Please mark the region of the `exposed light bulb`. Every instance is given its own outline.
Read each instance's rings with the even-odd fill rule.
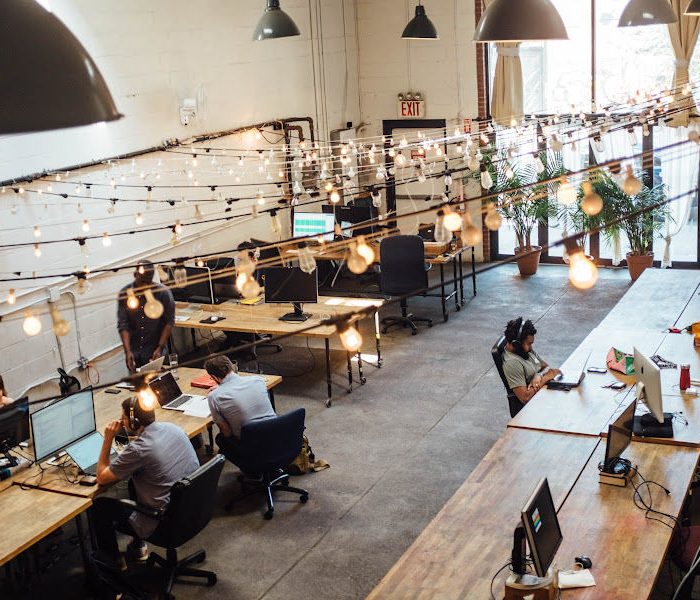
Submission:
[[[137,309],[140,305],[139,300],[135,294],[134,289],[130,287],[126,289],[127,300],[126,301],[127,307],[132,310]]]
[[[594,263],[586,256],[580,248],[569,254],[569,277],[570,281],[576,288],[584,290],[589,289],[594,286],[598,278],[598,269]]]
[[[629,141],[632,147],[633,146],[637,146],[639,142],[634,128],[630,127],[627,131]]]
[[[351,272],[358,275],[363,273],[367,270],[368,264],[367,260],[358,251],[358,245],[356,241],[350,244],[350,255],[346,261],[346,265]]]
[[[488,229],[492,231],[496,231],[500,229],[502,222],[502,217],[493,204],[491,204],[488,209],[485,217],[484,222]]]
[[[140,213],[137,213],[135,217],[135,221],[136,225],[143,225],[144,221],[143,214],[139,212]]]
[[[604,142],[601,136],[594,136],[591,142],[595,151],[599,153],[604,153],[606,150]]]
[[[112,245],[112,241],[108,233],[104,232],[102,236],[102,243],[104,247],[109,247]]]
[[[557,199],[560,204],[564,206],[569,206],[575,204],[577,197],[577,192],[575,188],[571,183],[568,178],[565,178],[560,184],[557,190]]]
[[[462,216],[458,212],[452,211],[447,205],[444,209],[445,213],[443,221],[444,227],[450,231],[453,232],[460,230],[462,226],[463,222]]]
[[[38,318],[34,316],[31,309],[27,309],[25,312],[25,318],[23,322],[23,329],[25,333],[29,336],[34,336],[40,333],[42,326],[41,322]]]
[[[482,164],[480,168],[481,172],[480,178],[481,180],[481,184],[484,189],[489,190],[493,187],[493,180],[487,166]]]
[[[12,305],[16,304],[16,294],[14,289],[10,288],[8,292],[8,295],[6,300],[7,304]]]
[[[599,194],[596,193],[592,185],[588,180],[583,183],[583,188],[584,196],[581,202],[581,208],[583,212],[589,216],[594,216],[600,213],[603,208],[603,201]]]
[[[471,217],[467,214],[464,220],[464,226],[461,232],[461,238],[464,245],[468,247],[475,247],[481,244],[483,240],[483,234],[480,228],[476,227],[472,221]]]
[[[87,269],[85,269],[82,274],[78,277],[77,286],[76,290],[78,294],[83,295],[87,292],[92,288],[92,284],[87,280]]]
[[[42,252],[40,246],[37,242],[33,246],[33,250],[35,257],[39,258],[40,256],[41,258]]]
[[[341,343],[346,350],[347,351],[354,354],[360,351],[363,340],[361,335],[354,325],[349,322],[342,325],[338,325],[337,329]]]
[[[39,226],[37,225],[36,224],[33,228],[33,233],[34,237],[38,239],[39,238],[41,237],[41,230]]]
[[[156,320],[162,316],[164,311],[164,306],[160,301],[156,299],[151,289],[146,289],[144,293],[146,300],[144,307],[144,314],[150,319]]]
[[[317,266],[314,258],[307,244],[303,242],[299,244],[298,253],[298,258],[299,266],[303,272],[310,274],[314,272]]]
[[[375,259],[375,252],[369,244],[365,240],[364,236],[360,235],[361,236],[357,236],[357,251],[360,256],[366,261],[367,265],[371,265]]]
[[[635,196],[641,192],[642,187],[642,183],[635,175],[631,166],[629,164],[626,169],[626,176],[623,182],[623,191],[629,196]]]
[[[179,235],[182,231],[183,226],[182,225],[180,220],[178,219],[175,224],[173,228],[173,231],[175,235]]]
[[[280,220],[277,214],[277,211],[274,210],[270,211],[271,223],[271,230],[279,240],[280,239],[281,233],[281,225]]]
[[[545,167],[543,162],[539,154],[535,153],[533,156],[534,163],[537,174],[541,174],[545,171]]]
[[[514,178],[514,172],[510,164],[508,163],[507,162],[504,173],[506,180],[510,180]]]
[[[244,298],[249,299],[258,297],[261,293],[262,289],[255,278],[246,273],[239,273],[236,279],[236,286],[238,290]]]
[[[156,395],[151,388],[147,385],[137,391],[137,396],[141,409],[147,411],[155,410],[154,409],[158,403],[158,399]]]
[[[81,230],[86,233],[90,231],[90,225],[88,219],[84,219],[81,226]]]
[[[329,198],[332,203],[337,204],[340,200],[340,195],[336,188],[331,191]]]
[[[53,331],[57,336],[62,337],[66,335],[70,332],[70,325],[62,316],[59,310],[55,305],[51,305],[51,309],[50,312],[52,320],[53,326]]]
[[[178,260],[174,269],[173,270],[173,276],[176,287],[183,287],[187,285],[188,279],[187,271],[183,262]]]
[[[434,238],[437,243],[441,244],[445,244],[449,243],[452,238],[452,233],[445,227],[444,222],[444,211],[441,209],[437,211],[436,220],[434,230]]]

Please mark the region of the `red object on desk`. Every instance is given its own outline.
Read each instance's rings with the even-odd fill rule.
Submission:
[[[192,387],[207,389],[212,389],[218,385],[214,379],[207,373],[204,374],[192,380],[191,383]]]

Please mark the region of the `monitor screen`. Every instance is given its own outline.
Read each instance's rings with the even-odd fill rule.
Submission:
[[[0,450],[4,447],[9,449],[30,438],[29,410],[28,397],[23,397],[4,407],[0,408]]]
[[[92,432],[96,430],[95,414],[92,389],[88,388],[65,397],[35,412],[31,416],[32,437],[36,462],[39,462]]]
[[[619,458],[628,446],[632,438],[636,405],[636,398],[627,409],[625,409],[615,422],[609,425],[605,457],[605,466],[607,467],[612,459]]]
[[[545,577],[563,538],[547,479],[541,480],[530,499],[523,509],[521,515],[536,572],[539,577]]]
[[[210,269],[206,267],[188,267],[184,267],[187,275],[187,283],[180,287],[173,287],[173,294],[175,299],[179,301],[215,304],[215,299],[213,296],[213,288],[211,280]]]
[[[317,270],[310,274],[305,273],[298,267],[292,268],[274,268],[266,269],[264,284],[265,298],[265,303],[313,303],[317,302],[318,293]]]
[[[150,382],[149,386],[157,397],[160,406],[167,404],[182,395],[182,392],[173,375],[172,372],[169,372]]]
[[[87,469],[98,462],[99,457],[104,439],[100,432],[96,431],[66,448],[66,451],[77,465],[83,470]]]
[[[335,218],[333,214],[319,213],[305,213],[295,211],[293,223],[293,237],[297,238],[302,237],[323,235],[323,241],[334,241],[334,232]]]

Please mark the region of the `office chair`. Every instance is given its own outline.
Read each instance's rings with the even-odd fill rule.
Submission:
[[[77,378],[68,374],[63,368],[58,368],[57,370],[59,374],[59,387],[61,396],[66,396],[72,394],[81,390],[81,383]]]
[[[273,491],[293,492],[300,495],[300,501],[303,505],[308,501],[309,493],[303,489],[289,486],[289,475],[281,471],[295,460],[302,448],[305,416],[305,409],[299,408],[281,416],[247,422],[241,427],[240,450],[237,454],[235,464],[245,473],[261,473],[261,481],[243,480],[244,485],[252,485],[255,489],[248,493],[233,499],[225,508],[230,511],[233,504],[253,493],[265,491],[268,510],[263,514],[265,519],[272,519],[274,512]]]
[[[177,578],[185,577],[206,579],[207,586],[212,586],[217,583],[216,573],[193,568],[189,565],[203,562],[206,557],[205,551],[201,550],[183,559],[178,559],[177,549],[192,539],[207,526],[213,515],[215,506],[217,485],[225,462],[224,456],[217,455],[189,476],[176,483],[171,490],[170,502],[163,513],[141,505],[131,500],[121,500],[129,504],[137,511],[159,520],[159,524],[153,533],[147,538],[148,542],[166,549],[166,559],[153,552],[149,556],[146,564],[148,568],[153,568],[156,564],[167,571],[166,585],[163,597],[167,600],[175,600],[171,590]]]
[[[382,294],[393,295],[401,295],[425,291],[428,287],[428,276],[425,266],[424,242],[418,235],[397,235],[382,240],[380,246],[380,289]],[[412,328],[412,335],[416,335],[418,331],[416,323],[425,323],[432,328],[432,319],[415,316],[407,312],[407,298],[402,298],[400,303],[401,311],[401,316],[386,317],[381,320],[383,327],[381,332],[386,333],[391,327],[399,325]]]
[[[523,407],[523,405],[510,388],[503,369],[503,353],[505,349],[506,341],[505,336],[501,336],[491,350],[492,357],[500,377],[506,389],[509,408],[511,418],[516,416]]]

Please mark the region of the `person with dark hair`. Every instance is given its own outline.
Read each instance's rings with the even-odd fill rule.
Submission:
[[[550,368],[546,362],[536,353],[533,347],[535,335],[537,331],[531,320],[523,321],[522,316],[508,322],[504,334],[507,341],[503,355],[503,370],[511,390],[523,404],[527,403],[544,385],[562,372],[558,369]]]
[[[221,431],[216,438],[216,443],[226,458],[235,464],[239,451],[240,432],[242,425],[250,421],[277,416],[271,405],[264,379],[258,376],[240,376],[237,372],[237,367],[227,356],[218,356],[207,360],[204,366],[207,372],[219,385],[208,393],[208,401],[212,418]]]
[[[14,402],[14,400],[6,395],[6,391],[3,379],[0,375],[0,409],[4,406],[8,406],[10,404]]]
[[[182,429],[171,423],[156,422],[154,409],[144,409],[135,396],[123,400],[121,419],[108,424],[104,433],[104,440],[97,466],[97,484],[107,486],[130,477],[136,501],[142,505],[162,511],[167,507],[172,486],[178,481],[190,475],[199,468],[199,461],[190,441]],[[158,521],[136,511],[132,507],[116,498],[99,497],[94,502],[92,510],[94,530],[98,549],[103,559],[124,571],[127,565],[119,553],[117,530],[133,537],[127,548],[127,554],[134,560],[147,560],[148,550],[144,540],[157,528]],[[113,461],[110,457],[113,441],[123,427],[130,437],[135,436],[121,453]]]
[[[153,284],[154,264],[147,260],[140,260],[134,273],[134,281],[121,289],[118,298],[118,329],[124,349],[127,369],[131,372],[163,354],[175,322],[175,303],[172,292],[162,284]],[[151,289],[154,297],[165,307],[162,315],[159,319],[149,319],[144,312],[146,301],[144,294],[145,289]],[[133,289],[139,305],[131,309],[127,303],[128,289]]]

